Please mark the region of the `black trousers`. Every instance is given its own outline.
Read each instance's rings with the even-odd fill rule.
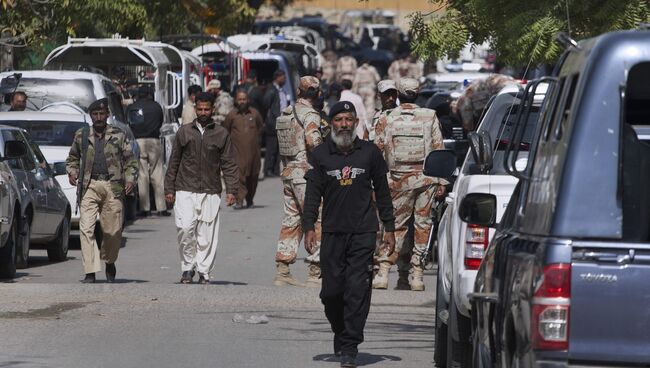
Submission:
[[[371,286],[373,266],[373,254],[375,250],[376,238],[376,233],[362,233],[358,234],[342,233],[329,233],[323,232],[320,247],[322,287],[320,297],[324,306],[326,316],[336,337],[341,342],[341,349],[342,353],[356,354],[358,345],[363,342],[364,338],[363,332],[369,311],[371,300]]]
[[[279,165],[280,161],[279,156],[279,146],[278,142],[277,135],[265,135],[266,144],[266,148],[264,166],[264,173],[266,174],[271,173],[275,175],[279,175]]]

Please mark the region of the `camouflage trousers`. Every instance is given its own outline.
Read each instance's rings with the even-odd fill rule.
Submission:
[[[399,258],[406,257],[407,245],[409,222],[411,219],[414,225],[413,238],[413,252],[410,258],[410,264],[413,266],[420,265],[420,259],[427,248],[429,236],[432,226],[431,211],[434,200],[434,194],[436,185],[427,185],[422,187],[408,190],[391,190],[391,195],[393,203],[395,215],[395,233],[396,243],[394,253],[390,256],[379,255],[378,262],[387,261],[394,265]]]
[[[276,258],[276,262],[280,262],[288,264],[294,263],[297,257],[297,252],[303,237],[302,218],[302,210],[304,207],[304,203],[306,188],[306,183],[296,183],[291,180],[283,180],[284,198],[284,214],[277,247]],[[321,228],[320,217],[315,225],[317,244],[315,252],[307,256],[306,260],[311,263],[320,263],[320,250]]]

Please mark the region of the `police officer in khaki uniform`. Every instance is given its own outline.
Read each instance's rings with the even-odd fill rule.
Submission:
[[[281,174],[284,191],[284,215],[277,248],[276,257],[277,272],[273,283],[278,286],[288,285],[303,286],[300,282],[294,279],[289,270],[289,265],[295,262],[299,245],[303,236],[302,221],[306,184],[305,175],[309,167],[308,158],[314,148],[322,143],[323,139],[320,131],[321,125],[321,116],[314,106],[321,94],[320,83],[316,77],[307,76],[300,78],[300,85],[298,91],[298,99],[295,106],[290,106],[284,109],[281,116],[277,118],[276,125],[280,155],[284,168]],[[306,259],[310,262],[307,286],[320,286],[320,267],[319,246],[317,245]],[[316,224],[317,239],[320,239],[320,223]]]
[[[441,179],[424,176],[422,169],[425,158],[431,151],[444,148],[440,125],[434,110],[418,107],[414,102],[419,92],[419,83],[416,79],[402,78],[398,85],[401,105],[380,118],[375,129],[375,142],[383,153],[389,168],[388,180],[396,216],[395,233],[396,243],[395,252],[390,256],[379,257],[379,270],[373,281],[373,288],[386,289],[388,282],[388,272],[399,256],[399,283],[410,285],[411,290],[424,291],[423,272],[420,260],[427,247],[428,237],[432,225],[431,210],[437,185],[447,183]],[[409,278],[408,269],[408,254],[401,254],[408,231],[408,222],[413,217],[415,228],[413,253],[410,259],[411,273]]]
[[[131,142],[126,134],[118,128],[107,125],[108,111],[108,100],[104,98],[93,102],[88,109],[93,123],[92,128],[81,128],[75,134],[73,143],[66,161],[66,168],[71,186],[82,185],[80,207],[80,238],[84,271],[86,275],[82,283],[95,283],[95,273],[101,270],[100,260],[106,262],[106,276],[108,282],[114,282],[116,275],[115,262],[118,256],[122,235],[123,204],[124,194],[128,194],[134,190],[138,174],[138,162],[133,153]],[[100,251],[95,238],[95,226],[98,216],[103,233],[103,239]],[[79,182],[80,174],[83,179]]]

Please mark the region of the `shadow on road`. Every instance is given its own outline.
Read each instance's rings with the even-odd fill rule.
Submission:
[[[402,358],[396,356],[383,354],[377,355],[366,353],[359,353],[357,356],[357,366],[366,366],[386,361],[402,361]],[[332,354],[321,354],[313,357],[313,361],[318,361],[338,363],[340,359]]]

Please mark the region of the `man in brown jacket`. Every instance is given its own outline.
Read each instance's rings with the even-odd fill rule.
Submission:
[[[197,119],[191,124],[182,125],[176,134],[165,180],[165,191],[167,203],[174,204],[175,222],[177,227],[181,261],[182,274],[181,283],[191,283],[195,269],[199,274],[199,284],[209,284],[209,274],[213,269],[217,246],[219,219],[220,196],[222,191],[220,172],[224,172],[227,196],[226,202],[228,206],[234,204],[239,182],[239,172],[234,160],[232,144],[228,132],[212,120],[214,97],[208,93],[199,93],[196,98],[196,107]]]
[[[250,106],[247,92],[242,89],[237,91],[235,98],[235,109],[230,112],[226,117],[222,125],[230,134],[235,153],[237,165],[240,172],[240,186],[238,191],[237,202],[234,209],[244,209],[243,201],[246,200],[246,207],[249,208],[253,206],[253,199],[257,188],[261,163],[261,159],[260,138],[264,128],[264,123],[259,111]]]

